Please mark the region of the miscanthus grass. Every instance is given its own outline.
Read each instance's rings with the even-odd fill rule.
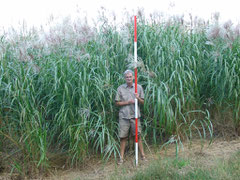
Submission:
[[[50,26],[48,31],[40,30],[27,30],[13,31],[1,35],[0,42],[1,51],[0,72],[0,118],[1,122],[0,133],[2,155],[6,154],[2,160],[11,163],[12,169],[24,174],[45,172],[51,168],[52,154],[61,154],[67,165],[81,165],[84,159],[96,153],[104,159],[112,157],[118,157],[119,142],[118,133],[118,110],[114,101],[117,87],[124,82],[122,74],[126,68],[133,67],[132,61],[133,49],[133,29],[132,20],[120,25],[112,25],[105,16],[99,19],[99,26],[93,28],[83,21],[72,21],[66,18],[62,23],[55,26]],[[197,134],[201,139],[213,137],[213,124],[218,124],[218,119],[214,119],[217,111],[221,116],[223,109],[231,113],[229,121],[233,123],[235,128],[239,127],[240,62],[239,58],[239,26],[235,26],[230,23],[221,25],[216,21],[211,24],[191,23],[190,29],[188,23],[176,18],[165,22],[146,20],[142,14],[138,23],[139,82],[145,89],[145,103],[142,108],[143,116],[142,120],[144,141],[153,144],[176,143],[176,151],[184,138],[189,140]]]

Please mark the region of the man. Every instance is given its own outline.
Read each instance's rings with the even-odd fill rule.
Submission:
[[[115,101],[117,106],[120,106],[119,115],[119,126],[120,148],[120,160],[118,164],[122,164],[124,159],[124,153],[126,145],[129,129],[131,128],[132,135],[135,137],[135,96],[140,104],[144,104],[144,94],[143,89],[141,85],[137,85],[138,93],[135,93],[135,85],[133,82],[134,77],[133,76],[133,71],[129,70],[124,71],[124,76],[126,83],[118,87],[116,96]],[[139,134],[138,138],[139,148],[141,156],[142,159],[145,160],[145,154],[144,154],[142,142],[140,134],[141,133],[140,114],[140,109],[138,104],[138,134]]]

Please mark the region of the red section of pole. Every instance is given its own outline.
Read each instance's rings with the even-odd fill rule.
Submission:
[[[138,118],[136,118],[135,122],[136,120],[135,125],[136,131],[135,129],[136,133],[135,138],[135,142],[138,143]]]

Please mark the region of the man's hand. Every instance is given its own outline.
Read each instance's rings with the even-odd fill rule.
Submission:
[[[121,101],[123,102],[119,101],[116,101],[116,105],[119,106],[124,106],[132,104],[136,103],[135,102],[135,100],[131,100],[127,101]]]
[[[135,93],[135,96],[138,100],[139,98],[139,94],[137,93]]]
[[[135,100],[132,100],[128,101],[128,104],[134,104],[135,102]]]
[[[135,96],[138,100],[140,104],[144,104],[144,100],[140,98],[138,93],[135,93]]]

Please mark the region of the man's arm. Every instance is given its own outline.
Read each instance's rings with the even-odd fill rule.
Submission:
[[[141,85],[139,85],[139,94],[135,94],[136,98],[138,99],[139,103],[143,105],[144,103],[144,93],[143,89]]]
[[[144,103],[144,99],[140,98],[139,95],[140,94],[135,93],[136,98],[137,98],[139,103],[143,105]]]
[[[129,100],[131,101],[116,101],[116,105],[119,106],[123,106],[131,104],[134,104],[134,100]]]
[[[131,104],[134,104],[135,102],[135,100],[131,100],[129,101],[116,101],[116,105],[119,106],[123,106]],[[144,99],[140,98],[138,94],[136,94],[136,98],[137,98],[139,103],[143,105],[144,103]]]

